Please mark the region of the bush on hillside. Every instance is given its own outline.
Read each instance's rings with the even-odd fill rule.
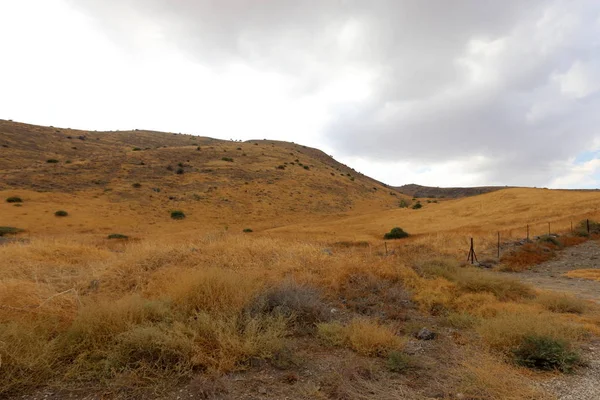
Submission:
[[[402,208],[408,208],[410,204],[407,200],[403,199],[401,199],[399,203],[399,207]]]
[[[126,235],[121,234],[117,233],[112,233],[114,234],[109,234],[107,238],[110,239],[128,239],[128,236]]]
[[[253,230],[249,228],[247,228],[243,229],[243,232],[246,233],[252,233],[253,231]]]
[[[418,200],[412,207],[412,209],[419,209],[423,207],[421,203]]]
[[[55,212],[54,215],[58,217],[64,217],[68,216],[68,212],[64,210],[59,210]]]
[[[395,228],[392,228],[390,232],[389,232],[384,235],[384,239],[388,240],[395,239],[400,239],[405,238],[409,236],[409,234],[403,230],[404,229],[397,227],[393,227]]]
[[[15,227],[1,226],[0,227],[0,237],[10,234],[16,234],[23,231],[24,230]]]
[[[48,163],[56,163],[60,162],[56,159],[49,159],[45,161]]]
[[[180,210],[173,210],[175,211],[171,211],[171,218],[177,220],[181,220],[185,218],[186,218],[186,216],[184,212]]]
[[[524,338],[522,342],[513,352],[517,363],[530,368],[545,370],[558,370],[562,372],[571,372],[575,366],[579,363],[580,357],[577,353],[571,350],[567,342],[559,339],[555,339],[547,336],[540,336],[532,335]]]
[[[133,183],[132,186],[134,188],[141,188],[142,185],[139,183]]]
[[[22,201],[21,197],[13,196],[12,197],[8,197],[6,200],[7,203],[21,203]]]
[[[233,158],[227,157],[222,157],[222,159],[220,160],[228,162],[232,162],[234,161]]]
[[[578,236],[586,237],[587,236],[590,234],[600,234],[600,223],[597,222],[593,220],[585,220],[581,220],[577,225],[574,233]],[[587,228],[588,224],[588,221],[589,221],[589,234],[588,233],[588,229]]]

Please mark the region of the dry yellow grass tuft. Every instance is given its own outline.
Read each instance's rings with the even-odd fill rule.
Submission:
[[[600,270],[596,269],[575,269],[577,270],[573,270],[566,272],[565,276],[572,278],[580,278],[598,281],[600,281]]]
[[[393,351],[399,351],[404,347],[405,339],[397,336],[393,330],[386,326],[366,319],[354,319],[347,325],[343,325],[339,322],[325,323],[318,324],[318,334],[326,343],[336,346],[346,346],[360,354],[371,356],[384,356]]]

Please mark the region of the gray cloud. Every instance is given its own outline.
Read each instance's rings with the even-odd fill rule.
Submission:
[[[217,70],[237,62],[284,75],[294,82],[292,96],[320,95],[341,73],[352,71],[367,76],[369,95],[362,99],[338,103],[331,111],[332,119],[323,134],[327,143],[343,155],[390,161],[408,161],[416,165],[434,164],[480,156],[481,183],[544,185],[560,174],[567,160],[588,149],[598,137],[600,98],[600,4],[594,0],[521,1],[470,0],[446,1],[395,0],[368,2],[356,0],[320,1],[270,0],[266,1],[71,0],[72,5],[89,15],[116,42],[134,51],[143,45],[151,45],[152,32],[171,45],[180,48],[200,63]]]

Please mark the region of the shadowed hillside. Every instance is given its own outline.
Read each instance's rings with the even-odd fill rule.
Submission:
[[[508,186],[492,186],[470,187],[431,187],[414,184],[408,184],[398,187],[394,187],[394,189],[406,195],[418,198],[458,198],[471,196],[488,193],[499,190],[509,188]]]

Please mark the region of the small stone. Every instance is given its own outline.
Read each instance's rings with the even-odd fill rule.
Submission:
[[[416,335],[416,338],[420,340],[432,340],[436,337],[436,333],[426,328],[422,328]]]
[[[258,393],[260,394],[264,394],[263,395],[267,394],[267,389],[263,387],[261,387],[258,389]]]

